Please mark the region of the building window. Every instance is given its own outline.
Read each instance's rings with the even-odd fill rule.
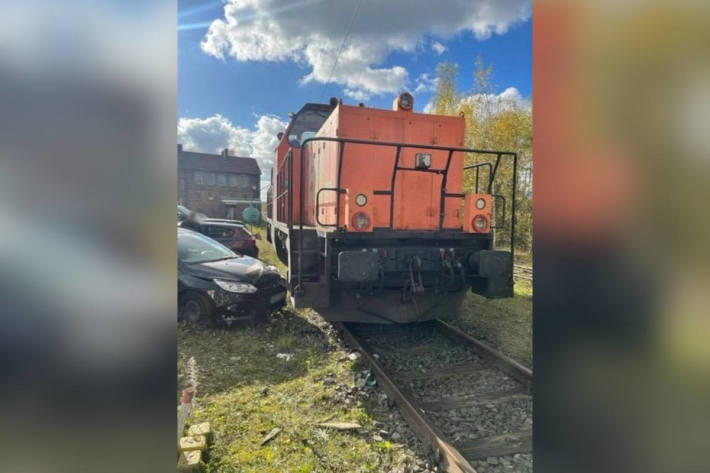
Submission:
[[[248,186],[248,177],[244,175],[238,175],[237,178],[238,186],[240,187],[244,187]]]
[[[237,185],[237,176],[232,174],[233,175],[229,175],[229,186],[234,187],[238,186]]]
[[[201,172],[195,172],[194,175],[194,182],[195,184],[200,185],[204,183],[204,174]]]
[[[215,184],[215,174],[213,173],[207,173],[206,176],[206,184],[210,186],[214,186]]]
[[[184,178],[180,178],[179,181],[179,189],[180,191],[184,191],[185,186],[185,182]]]
[[[217,184],[220,186],[226,186],[227,184],[226,179],[226,175],[222,174],[219,174],[217,177]]]

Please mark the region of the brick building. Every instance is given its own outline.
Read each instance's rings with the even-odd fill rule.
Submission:
[[[203,213],[209,217],[242,219],[242,210],[251,205],[261,209],[259,186],[261,171],[255,158],[230,156],[226,148],[221,154],[213,154],[184,151],[181,144],[177,144],[178,162],[178,203],[198,212]]]

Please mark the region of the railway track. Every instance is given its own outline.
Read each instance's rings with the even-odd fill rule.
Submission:
[[[533,269],[532,267],[519,264],[514,264],[514,268],[513,270],[515,279],[522,279],[533,280]]]
[[[532,371],[440,320],[401,325],[380,325],[345,323],[334,324],[348,345],[360,351],[382,389],[395,401],[413,431],[434,453],[440,466],[450,473],[477,473],[475,465],[486,465],[482,470],[505,471],[532,471],[531,451],[532,447]]]

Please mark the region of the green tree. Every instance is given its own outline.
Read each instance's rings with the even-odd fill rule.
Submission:
[[[451,63],[439,63],[437,67],[437,82],[434,94],[434,98],[433,102],[435,106],[434,113],[444,115],[450,115],[456,113],[456,109],[458,100],[457,95],[458,65]]]
[[[457,92],[458,70],[456,64],[442,63],[437,66],[437,86],[433,100],[433,111],[438,114],[455,115],[464,115],[466,122],[466,146],[478,149],[510,151],[518,153],[518,160],[516,194],[516,245],[518,249],[529,250],[532,242],[532,113],[530,107],[512,98],[501,95],[495,95],[491,81],[493,70],[491,65],[486,66],[479,56],[475,62],[475,70],[472,90],[462,93]],[[497,246],[507,245],[511,241],[509,228],[512,191],[511,187],[512,169],[512,158],[502,157],[493,188],[493,193],[504,196],[506,200],[507,211],[505,227],[496,232]],[[495,161],[495,156],[469,153],[465,158],[465,165],[470,164]],[[475,187],[475,172],[468,171],[464,179],[464,186],[466,191],[473,191]],[[484,191],[488,178],[486,169],[481,167],[479,191]],[[499,204],[498,215],[502,216]]]

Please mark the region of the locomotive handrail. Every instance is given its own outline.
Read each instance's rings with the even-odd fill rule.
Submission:
[[[510,264],[510,274],[513,275],[514,263],[515,224],[516,222],[516,199],[517,177],[517,163],[518,157],[517,153],[511,152],[492,152],[498,156],[489,179],[488,194],[492,194],[492,187],[502,156],[510,156],[513,160],[511,199],[511,221],[510,244],[511,261]],[[478,167],[474,165],[464,169],[464,173],[468,169],[476,168],[478,171]],[[488,163],[480,163],[483,164],[490,164]]]
[[[492,180],[492,172],[493,168],[491,163],[485,162],[486,163],[481,163],[465,166],[463,168],[464,171],[475,168],[476,169],[475,188],[475,192],[478,193],[479,185],[479,168],[484,166],[488,166],[489,170],[489,184],[488,188],[490,188]]]
[[[319,212],[318,212],[320,204],[319,200],[321,192],[326,191],[333,191],[341,194],[346,192],[342,189],[331,187],[323,187],[318,190],[316,194],[315,211],[315,219],[318,225],[325,227],[337,227],[337,216],[335,224],[330,224],[322,223],[319,218]],[[339,200],[339,195],[337,197]]]
[[[501,219],[503,223],[505,222],[506,212],[506,200],[504,196],[499,194],[491,194],[494,199],[498,198],[502,200],[503,201],[502,212],[503,215]],[[493,226],[492,224],[491,228],[494,229],[503,228],[503,225],[497,225]],[[497,222],[497,217],[496,220]]]
[[[299,250],[296,293],[302,290],[303,239],[303,226],[305,210],[304,194],[305,154],[306,146],[316,141],[340,143],[338,156],[337,179],[336,186],[330,189],[337,191],[336,206],[336,230],[340,230],[340,204],[342,163],[346,144],[374,145],[392,147],[396,149],[395,162],[390,193],[390,228],[393,228],[394,188],[397,170],[404,170],[434,172],[443,174],[441,190],[441,196],[439,230],[443,228],[444,210],[444,202],[447,197],[458,196],[458,194],[447,194],[446,189],[447,176],[453,153],[458,152],[491,155],[497,156],[496,162],[489,174],[488,194],[492,194],[492,187],[502,156],[509,156],[513,158],[510,248],[511,246],[511,275],[513,269],[514,253],[515,207],[517,160],[517,153],[509,151],[500,151],[460,147],[442,146],[431,144],[410,144],[398,142],[381,141],[332,137],[315,137],[304,139],[300,146],[299,175],[299,217],[298,252]],[[398,167],[402,148],[449,151],[445,170],[436,170]],[[289,164],[289,215],[288,226],[290,232],[293,228],[293,168],[292,149],[290,149],[288,158]],[[478,170],[478,166],[471,166]]]
[[[276,170],[277,179],[282,179],[286,182],[283,183],[286,188],[286,190],[275,196],[273,196],[271,201],[274,205],[275,220],[279,220],[280,216],[278,211],[280,202],[285,194],[288,194],[290,202],[292,195],[291,183],[292,179],[292,156],[293,154],[292,149],[289,149],[284,158],[284,159]],[[290,231],[291,227],[291,217],[290,213],[291,209],[291,205],[289,202],[289,214],[281,217],[285,217]],[[288,163],[289,165],[289,172],[286,177],[287,178],[282,177],[282,168]],[[276,188],[278,191],[278,181]]]

